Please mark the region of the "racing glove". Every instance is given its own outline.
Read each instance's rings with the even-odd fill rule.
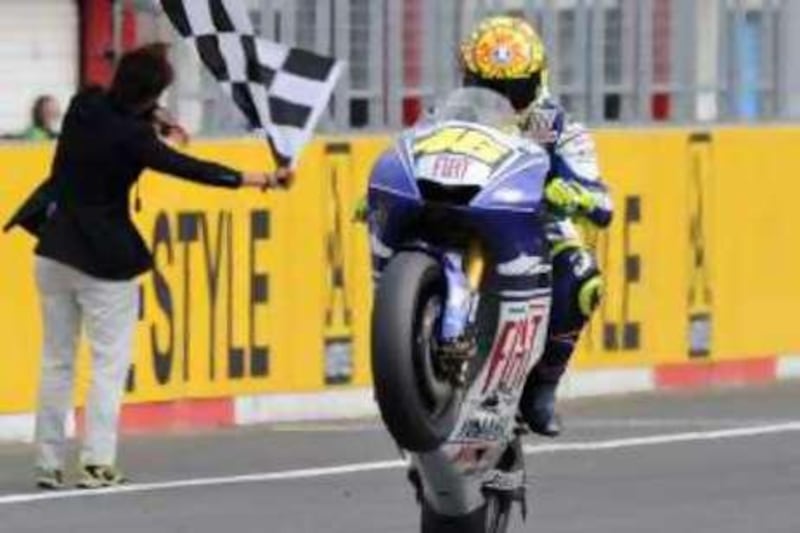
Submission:
[[[545,188],[545,198],[551,209],[555,214],[569,217],[573,216],[586,214],[592,211],[595,207],[595,202],[592,194],[588,190],[577,183],[558,177],[551,179]]]

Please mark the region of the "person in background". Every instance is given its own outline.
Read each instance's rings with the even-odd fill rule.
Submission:
[[[44,338],[35,435],[36,449],[36,485],[49,490],[64,487],[65,422],[72,407],[76,350],[80,329],[84,326],[91,347],[92,375],[86,407],[86,429],[80,452],[79,488],[93,488],[117,485],[127,480],[117,465],[117,425],[126,377],[129,368],[138,309],[138,291],[134,278],[152,268],[152,257],[131,219],[128,194],[146,168],[209,186],[233,189],[245,186],[263,189],[289,186],[293,174],[284,168],[272,173],[238,171],[223,165],[190,157],[172,149],[161,138],[185,140],[185,132],[157,105],[160,97],[173,80],[173,70],[167,59],[165,45],[153,44],[129,52],[122,56],[109,89],[91,88],[79,92],[70,102],[48,180],[36,190],[7,225],[6,229],[19,225],[38,236],[36,278],[41,302]]]
[[[51,95],[41,95],[36,98],[31,110],[31,123],[29,127],[21,133],[19,137],[24,140],[37,141],[52,140],[58,138],[58,126],[62,115],[60,107],[55,97]]]

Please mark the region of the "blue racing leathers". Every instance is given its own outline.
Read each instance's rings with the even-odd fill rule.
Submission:
[[[602,291],[602,279],[593,253],[585,243],[581,227],[605,228],[611,223],[613,208],[608,190],[600,178],[594,142],[584,126],[569,119],[561,106],[546,98],[536,102],[521,115],[521,128],[525,136],[531,138],[545,148],[552,161],[545,193],[550,209],[550,221],[547,229],[553,265],[553,301],[546,350],[530,375],[520,408],[525,412],[525,403],[534,401],[537,385],[550,384],[553,390],[566,369],[580,334],[594,309],[598,305]]]

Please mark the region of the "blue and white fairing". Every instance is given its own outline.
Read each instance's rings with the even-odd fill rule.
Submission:
[[[549,168],[548,154],[537,145],[513,133],[513,112],[503,98],[481,90],[469,89],[454,94],[444,105],[444,110],[425,124],[403,133],[394,147],[386,151],[374,166],[369,183],[369,225],[374,273],[377,277],[394,254],[403,249],[422,249],[440,260],[448,280],[448,299],[442,333],[443,338],[456,337],[463,332],[470,310],[463,302],[467,285],[462,262],[467,245],[472,241],[480,242],[486,267],[480,294],[493,293],[503,299],[524,298],[549,289],[549,269],[548,246],[544,230],[543,191]],[[498,113],[495,106],[488,110],[483,103],[499,97],[509,111]]]

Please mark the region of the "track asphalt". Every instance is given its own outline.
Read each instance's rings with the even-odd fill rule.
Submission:
[[[568,432],[557,440],[528,439],[529,513],[526,524],[516,514],[511,531],[546,533],[799,533],[800,521],[800,381],[766,387],[695,393],[640,395],[568,402],[562,408]],[[323,532],[360,533],[417,531],[418,512],[393,445],[376,420],[290,424],[189,434],[124,438],[121,452],[122,464],[135,481],[122,492],[95,493],[72,491],[45,494],[31,489],[31,446],[0,444],[0,533],[244,533]]]

